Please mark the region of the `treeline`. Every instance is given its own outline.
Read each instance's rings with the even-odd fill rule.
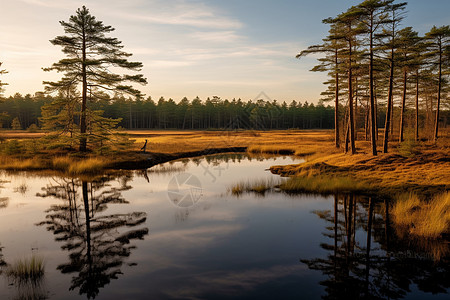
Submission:
[[[448,82],[450,71],[450,26],[433,27],[422,37],[411,27],[402,27],[402,22],[406,15],[406,2],[396,2],[392,0],[366,0],[335,17],[328,18],[322,21],[329,26],[329,33],[320,44],[311,46],[297,54],[298,59],[312,53],[322,54],[318,64],[311,71],[328,72],[327,90],[322,93],[325,101],[333,101],[336,107],[346,106],[345,114],[342,118],[336,109],[335,122],[335,145],[339,148],[344,137],[346,150],[355,153],[356,130],[359,122],[363,121],[367,139],[371,140],[373,156],[377,154],[378,127],[384,127],[383,152],[388,152],[388,143],[392,138],[395,126],[398,130],[398,139],[401,143],[405,137],[405,129],[409,126],[414,131],[413,138],[417,140],[422,137],[430,137],[435,140],[439,137],[439,127],[446,124],[447,114],[444,110],[449,108],[448,96],[450,89]],[[387,116],[380,125],[378,116],[381,112]],[[413,112],[413,120],[407,120]],[[419,128],[427,129],[420,133]]]
[[[293,101],[288,104],[286,102],[268,101],[261,99],[255,101],[229,100],[220,98],[216,96],[202,100],[197,97],[190,102],[186,97],[177,103],[172,99],[167,100],[162,97],[156,102],[149,97],[145,99],[136,99],[120,97],[112,98],[106,96],[102,99],[89,101],[88,107],[89,111],[102,111],[102,117],[121,120],[117,125],[126,129],[193,129],[197,130],[216,129],[234,130],[239,129],[254,129],[263,130],[296,128],[301,129],[333,129],[333,122],[334,108],[321,103],[317,105]],[[31,126],[41,128],[47,120],[42,117],[42,112],[48,110],[52,103],[58,102],[58,96],[52,96],[38,92],[34,96],[17,94],[5,99],[0,104],[0,111],[4,112],[1,123],[3,128],[26,129]],[[71,117],[74,124],[79,124],[79,114],[73,113]],[[73,111],[77,111],[76,106]],[[69,118],[69,114],[64,117]]]

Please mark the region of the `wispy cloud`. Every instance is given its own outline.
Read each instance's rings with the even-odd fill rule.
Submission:
[[[144,13],[140,11],[135,11],[131,13],[118,13],[115,15],[119,18],[124,18],[133,21],[138,21],[156,24],[169,25],[190,26],[192,27],[214,29],[237,29],[243,26],[241,22],[231,17],[227,16],[219,10],[210,6],[205,3],[199,2],[189,3],[184,1],[174,0],[169,1],[153,1],[147,4],[147,8]]]
[[[235,31],[199,31],[192,33],[188,36],[196,40],[220,43],[234,43],[239,41],[243,39],[243,37],[238,35]]]

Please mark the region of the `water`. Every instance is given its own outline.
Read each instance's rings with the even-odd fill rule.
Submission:
[[[272,165],[302,162],[291,158],[251,159],[243,155],[218,155],[181,161],[114,177],[102,176],[91,182],[53,176],[40,176],[29,174],[2,174],[0,194],[0,238],[1,252],[0,299],[278,299],[363,298],[448,299],[450,267],[447,244],[412,241],[399,235],[389,222],[390,215],[383,200],[345,195],[334,196],[290,195],[278,193],[231,195],[228,191],[233,184],[246,179],[279,178],[265,170]],[[45,260],[45,275],[33,281],[19,281],[7,275],[7,265],[34,255]]]

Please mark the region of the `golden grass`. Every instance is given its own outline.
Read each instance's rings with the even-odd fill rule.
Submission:
[[[73,163],[69,165],[68,173],[71,175],[76,175],[95,174],[101,172],[106,164],[106,163],[103,159],[99,158],[87,158]]]
[[[55,170],[61,171],[65,171],[69,170],[70,167],[73,162],[73,158],[71,158],[67,156],[58,156],[52,158],[52,168]]]
[[[446,190],[450,185],[450,148],[422,143],[417,146],[417,154],[405,156],[397,152],[397,143],[392,143],[392,148],[388,154],[378,153],[377,157],[369,154],[370,142],[357,141],[358,153],[354,155],[346,154],[322,143],[317,144],[322,148],[313,155],[307,157],[307,161],[301,164],[282,166],[272,166],[270,171],[285,176],[297,176],[301,177],[325,175],[332,177],[349,177],[357,181],[363,181],[377,188],[378,192],[392,195],[406,190],[422,194],[433,193]],[[446,143],[443,139],[442,144]]]
[[[292,177],[284,183],[280,185],[280,189],[288,193],[308,192],[309,193],[335,193],[340,192],[344,193],[351,192],[369,192],[372,190],[372,186],[368,183],[362,181],[358,181],[352,178],[345,176],[341,176],[337,177],[324,175],[313,175],[307,176]]]
[[[450,193],[448,191],[433,198],[428,202],[420,200],[418,196],[413,194],[402,195],[393,206],[392,211],[394,223],[397,225],[399,231],[406,230],[410,235],[431,239],[435,239],[440,237],[444,234],[450,233]]]
[[[101,172],[104,168],[106,164],[105,159],[98,157],[93,157],[82,159],[75,159],[69,156],[60,156],[52,158],[52,169],[57,170],[70,175],[76,175],[95,174]]]
[[[8,170],[12,170],[16,171],[21,170],[41,170],[46,168],[46,165],[39,159],[25,159],[15,158],[7,156],[1,156],[0,159],[0,165],[2,169]]]
[[[311,153],[323,148],[323,144],[318,147],[317,142],[325,142],[331,145],[333,132],[329,130],[317,131],[285,130],[278,131],[127,131],[131,138],[135,140],[133,150],[138,151],[143,145],[146,139],[148,139],[147,152],[172,153],[196,151],[212,148],[248,147],[250,152],[261,153],[278,153],[284,150],[294,153],[295,151]]]
[[[40,257],[32,254],[31,258],[27,258],[16,260],[13,264],[8,266],[6,272],[7,276],[19,281],[38,281],[44,274],[45,267],[44,266],[44,260]]]
[[[39,157],[22,159],[8,156],[2,156],[0,159],[0,165],[2,169],[13,171],[31,171],[52,169],[50,170],[61,172],[68,175],[83,175],[87,174],[90,175],[102,172],[107,163],[104,158],[94,157],[81,159],[69,156],[58,156],[45,159]]]

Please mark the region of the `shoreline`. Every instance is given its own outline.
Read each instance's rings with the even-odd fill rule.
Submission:
[[[246,153],[247,147],[229,147],[227,148],[211,148],[197,151],[181,152],[176,153],[172,154],[164,153],[154,153],[150,152],[146,153],[137,153],[141,158],[136,160],[131,160],[117,161],[105,166],[105,170],[140,170],[150,168],[156,165],[184,158],[191,158],[209,155],[224,153]]]

